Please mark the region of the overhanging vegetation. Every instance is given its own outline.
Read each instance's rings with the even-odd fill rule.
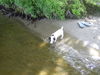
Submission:
[[[12,8],[16,10],[17,11],[18,11],[22,12],[26,14],[30,14],[33,18],[43,17],[50,18],[63,19],[67,17],[71,18],[76,17],[74,18],[79,18],[83,16],[86,16],[87,13],[90,8],[95,9],[95,8],[100,9],[100,5],[97,5],[95,4],[100,2],[100,1],[96,0],[0,0],[0,4],[3,5],[8,8]]]

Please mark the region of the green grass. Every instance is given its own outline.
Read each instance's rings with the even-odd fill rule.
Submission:
[[[57,75],[64,75],[59,73],[59,68],[63,69],[64,71],[63,73],[68,73],[69,75],[73,75],[74,72],[74,75],[78,75],[80,74],[65,62],[64,61],[64,60],[59,57],[55,55],[55,53],[48,49],[48,44],[40,46],[43,42],[42,40],[33,34],[20,22],[19,22],[15,19],[10,19],[4,16],[0,15],[0,75],[43,75],[41,74],[43,73],[47,73],[47,75],[53,75],[55,73]],[[59,64],[60,62],[60,66]],[[62,71],[60,72],[62,73]],[[46,74],[43,74],[44,75]]]

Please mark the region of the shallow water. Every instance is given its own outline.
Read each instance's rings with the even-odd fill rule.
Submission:
[[[99,54],[100,56],[100,51],[90,47],[84,47],[84,43],[82,41],[78,40],[77,40],[74,38],[70,36],[68,38],[68,34],[67,37],[66,37],[61,41],[56,43],[54,47],[55,51],[56,52],[60,55],[61,55],[63,59],[67,62],[79,72],[82,74],[80,75],[99,75],[100,73],[100,58]]]
[[[55,44],[50,46],[50,49],[54,51],[65,60],[65,62],[71,65],[71,67],[72,67],[77,71],[75,72],[79,72],[79,74],[77,74],[74,72],[73,71],[72,75],[76,75],[74,74],[79,75],[99,75],[100,71],[100,50],[98,50],[90,46],[89,45],[89,41],[83,41],[76,39],[78,38],[73,37],[67,33],[66,32],[63,40],[57,40],[60,41]],[[51,20],[43,19],[44,20],[36,21],[35,23],[37,26],[37,28],[34,28],[34,24],[30,24],[28,25],[25,23],[28,28],[33,31],[35,30],[36,31],[39,33],[40,33],[41,38],[45,41],[47,42],[48,35],[49,37],[51,33],[60,28],[58,26],[58,28],[55,26],[59,25],[59,23],[59,22]],[[68,19],[70,25],[70,21],[71,23],[72,21],[73,20],[69,21]],[[60,23],[62,26],[63,22],[62,22]],[[77,26],[76,29],[77,31]],[[66,68],[69,69],[71,68]],[[70,73],[69,75],[71,75]],[[75,20],[74,21],[75,23]]]
[[[49,48],[49,45],[33,34],[20,22],[16,19],[10,19],[4,16],[0,15],[0,75],[80,75],[79,71],[73,67],[70,63],[66,61],[61,57],[55,51],[51,49],[47,49]]]
[[[58,39],[59,42],[58,42],[50,47],[51,49],[53,48],[56,53],[61,56],[62,56],[63,59],[75,69],[78,71],[76,72],[80,72],[80,75],[99,75],[100,71],[100,50],[98,49],[98,45],[94,44],[93,43],[91,47],[90,43],[92,42],[86,41],[82,41],[76,38],[71,35],[70,35],[67,33],[66,32],[63,40]],[[39,25],[38,28],[36,28],[38,31],[38,32],[42,34],[41,37],[43,34],[43,38],[46,42],[47,40],[47,36],[49,36],[52,31],[53,33],[53,31],[58,29],[56,27],[55,30],[52,24],[56,24],[56,26],[59,22],[48,20],[40,20],[42,21],[38,21],[35,23]],[[42,27],[43,29],[43,26],[45,30],[45,25],[46,26],[49,25],[49,27],[46,27],[46,29],[49,29],[45,31],[47,32],[44,32],[44,30],[39,30],[38,29]],[[30,27],[32,27],[32,25],[29,25],[29,27],[31,29]],[[33,29],[34,31],[34,28]]]

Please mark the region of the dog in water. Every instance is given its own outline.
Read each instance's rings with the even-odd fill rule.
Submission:
[[[52,44],[56,42],[59,37],[60,37],[62,40],[64,36],[63,25],[60,29],[53,33],[51,35],[49,38],[49,43]]]

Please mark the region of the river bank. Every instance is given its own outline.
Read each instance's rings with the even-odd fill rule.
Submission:
[[[93,16],[93,21],[94,19],[93,26],[83,28],[83,29],[79,27],[78,22],[81,21],[85,21],[85,19],[69,19],[61,21],[62,20],[56,20],[44,19],[35,21],[32,25],[30,22],[29,22],[25,20],[20,19],[25,25],[27,27],[33,32],[37,32],[37,34],[39,34],[41,38],[41,39],[46,40],[47,40],[50,35],[62,26],[64,27],[65,35],[68,36],[66,35],[71,36],[69,37],[76,40],[80,40],[78,41],[83,42],[83,45],[86,41],[87,43],[87,45],[95,44],[99,47],[96,49],[99,49],[100,47],[100,41],[99,43],[100,39],[100,33],[99,35],[100,29],[99,31],[100,27],[100,22],[99,24],[100,20],[100,17],[98,17],[99,15],[98,13],[98,16]]]
[[[56,74],[60,73],[58,74],[62,75],[60,74],[64,74],[66,75],[68,73],[69,75],[73,75],[72,70],[74,73],[74,75],[76,74],[76,75],[80,74],[78,75],[98,75],[99,73],[99,68],[100,70],[99,65],[100,67],[99,62],[99,60],[93,59],[92,60],[92,56],[94,56],[99,57],[100,53],[99,55],[99,50],[97,50],[92,47],[86,48],[89,47],[85,45],[87,45],[87,43],[86,39],[84,44],[84,39],[79,39],[79,38],[82,33],[86,33],[85,29],[86,30],[91,29],[91,27],[88,27],[83,29],[79,28],[78,24],[77,26],[77,21],[81,21],[79,20],[73,20],[71,19],[62,21],[58,20],[54,20],[44,19],[35,21],[32,25],[29,21],[23,20],[17,17],[13,19],[15,24],[18,22],[19,23],[24,27],[25,27],[27,31],[27,27],[28,29],[32,34],[33,33],[32,35],[36,35],[43,40],[44,40],[44,42],[42,41],[39,47],[44,48],[46,45],[48,41],[47,40],[49,36],[63,25],[64,26],[64,30],[65,34],[64,32],[65,35],[63,40],[58,40],[58,41],[53,47],[55,48],[50,47],[51,52],[52,50],[54,51],[64,59],[65,63],[69,62],[67,63],[72,67],[73,67],[71,70],[71,74],[70,72],[66,72],[66,70],[62,69],[60,68],[62,67],[57,67],[54,69],[59,69],[61,70],[56,70]],[[25,47],[26,50],[28,46],[28,50],[30,46],[31,45],[33,50],[33,44],[30,44],[26,46]],[[45,71],[47,71],[48,70],[43,70],[42,72],[41,70],[41,73],[45,73],[43,72],[49,73]],[[19,39],[20,42],[25,42],[26,40],[22,39],[25,41],[23,41]],[[80,37],[88,38],[84,36],[86,35],[85,34]],[[29,39],[34,41],[35,41],[34,37],[30,37],[34,39]],[[29,34],[30,34],[29,32],[27,35],[27,37],[26,38],[30,36],[31,35],[28,35]],[[20,31],[21,30],[17,29],[16,32]],[[33,43],[35,44],[34,48],[36,46],[37,48],[37,44]],[[51,63],[54,62],[54,58],[53,61],[51,59]],[[71,69],[68,66],[67,70]],[[23,43],[20,47],[20,48],[24,45]],[[41,52],[40,50],[40,56],[42,50],[40,48]],[[5,22],[9,24],[11,23],[9,22]],[[4,44],[3,47],[4,48],[6,48]],[[34,49],[34,53],[36,50],[38,49]],[[62,70],[64,70],[64,73],[62,73]],[[62,62],[62,60],[57,60],[60,61]],[[49,69],[48,69],[49,72],[51,70]],[[57,72],[60,71],[61,71],[61,73]],[[91,34],[87,32],[90,35],[91,35]],[[23,34],[22,32],[21,37]],[[25,57],[28,59],[30,58]],[[10,18],[6,19],[8,20]],[[11,21],[12,19],[12,18],[10,19]],[[37,39],[38,41],[40,40],[38,39]],[[12,44],[11,48],[13,46]],[[40,60],[44,60],[42,59],[40,59]],[[61,63],[60,66],[62,66]],[[5,68],[7,66],[6,64]],[[83,20],[85,19],[80,19]],[[95,25],[98,26],[100,25]],[[92,31],[94,30],[89,30]],[[9,47],[10,43],[8,46]],[[45,54],[45,49],[44,52]],[[36,56],[38,55],[37,53]],[[14,28],[16,28],[15,26]],[[19,48],[19,46],[17,47]],[[43,57],[45,57],[44,55]],[[36,59],[38,60],[38,59],[40,58]],[[5,61],[4,59],[3,61]],[[13,61],[12,59],[11,61]],[[20,73],[22,73],[21,71]],[[24,34],[25,36],[25,33]],[[81,34],[78,34],[79,33]],[[18,42],[18,39],[17,40]],[[30,53],[29,54],[30,56]],[[19,57],[18,58],[19,60]],[[2,70],[2,67],[1,68]],[[73,69],[74,68],[74,71]],[[26,74],[26,71],[25,72]]]
[[[62,55],[63,59],[70,63],[70,65],[71,65],[81,73],[81,75],[93,75],[97,74],[98,75],[99,73],[99,71],[98,71],[100,68],[97,66],[100,66],[99,64],[100,58],[100,48],[99,50],[100,46],[99,37],[100,33],[98,32],[100,32],[99,27],[100,29],[100,22],[99,24],[100,18],[99,16],[93,16],[93,20],[95,20],[94,25],[89,27],[84,27],[86,28],[81,29],[77,23],[79,22],[77,21],[83,21],[86,19],[69,19],[61,21],[62,20],[54,20],[46,19],[38,20],[32,24],[31,23],[24,20],[19,19],[21,20],[19,21],[22,21],[25,25],[27,27],[33,32],[38,32],[36,33],[40,35],[38,36],[46,42],[48,42],[48,38],[51,34],[52,33],[54,32],[62,26],[64,27],[64,33],[65,35],[63,40],[58,40],[58,42],[54,45],[55,49],[58,54]]]
[[[55,53],[54,52],[52,49],[47,49],[49,48],[48,44],[45,44],[40,38],[36,36],[36,34],[31,33],[29,29],[25,27],[23,23],[18,21],[17,19],[10,19],[7,17],[0,14],[0,75],[31,75],[29,74],[36,75],[65,75],[70,74],[68,75],[73,75],[74,72],[74,75],[79,75],[81,74],[77,71],[60,57]]]

